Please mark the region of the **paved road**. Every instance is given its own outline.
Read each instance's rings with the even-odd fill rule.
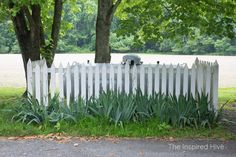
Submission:
[[[138,55],[141,57],[144,63],[156,63],[156,61],[160,61],[160,63],[170,64],[187,63],[190,67],[196,58],[197,57],[202,60],[210,61],[213,62],[217,60],[220,66],[220,76],[219,87],[236,87],[236,70],[234,69],[236,66],[236,56],[194,56],[184,55],[186,56],[180,55],[162,55],[142,54]],[[21,87],[25,86],[25,83],[23,67],[21,56],[18,54],[0,54],[0,86],[8,86]],[[94,59],[94,54],[56,54],[54,63],[57,67],[61,61],[63,65],[71,64],[75,61],[80,63],[87,62],[89,59],[92,63]],[[111,62],[116,63],[120,63],[124,54],[112,54]]]
[[[206,140],[202,141],[198,140],[184,140],[186,141],[169,142],[151,139],[140,139],[132,140],[128,139],[118,140],[105,140],[107,139],[93,141],[89,140],[74,139],[66,143],[58,143],[58,142],[40,139],[22,140],[8,140],[2,138],[0,141],[0,157],[175,157],[179,156],[184,157],[184,156],[189,157],[236,157],[236,141],[228,141],[220,142],[222,141],[212,140],[208,141]]]

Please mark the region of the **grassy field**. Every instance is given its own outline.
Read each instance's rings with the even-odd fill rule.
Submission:
[[[0,88],[0,136],[19,136],[36,135],[43,134],[56,133],[60,132],[66,135],[77,136],[101,136],[124,137],[150,137],[171,138],[169,137],[178,138],[206,138],[229,139],[236,139],[236,135],[231,133],[222,126],[217,127],[212,129],[201,128],[197,129],[191,128],[174,128],[168,125],[164,124],[157,123],[154,119],[141,123],[143,124],[133,123],[127,123],[124,128],[110,124],[105,119],[89,118],[81,119],[78,123],[74,124],[68,123],[60,123],[55,126],[46,125],[40,126],[32,125],[28,125],[17,122],[11,120],[11,110],[17,105],[17,101],[22,94],[24,90],[23,88]],[[219,104],[223,104],[229,100],[230,104],[236,102],[236,88],[229,88],[225,89],[219,89]],[[227,105],[226,109],[234,109],[229,105]]]

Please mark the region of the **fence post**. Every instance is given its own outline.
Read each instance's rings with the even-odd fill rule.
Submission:
[[[61,102],[64,98],[64,89],[63,74],[63,67],[61,63],[60,62],[59,69],[59,94],[60,100]]]
[[[177,100],[180,94],[181,88],[181,68],[178,63],[176,70],[176,80],[175,93]]]
[[[219,75],[219,66],[217,61],[215,61],[215,63],[213,65],[213,100],[212,98],[214,110],[218,110],[218,91]]]
[[[66,95],[67,105],[69,106],[70,105],[71,91],[71,74],[69,62],[66,69],[66,87],[67,87],[66,91]]]
[[[153,87],[153,82],[151,81],[153,81],[152,77],[153,75],[152,71],[152,67],[149,63],[148,72],[148,81],[146,82],[148,82],[147,86],[148,90],[148,95],[152,95],[153,89],[152,91]]]
[[[169,86],[168,91],[169,95],[172,95],[173,97],[174,87],[174,72],[172,64],[171,64],[169,68],[169,78],[168,79],[169,83],[168,81]]]
[[[41,75],[41,71],[40,67],[38,63],[36,63],[35,68],[35,92],[36,98],[38,101],[40,105],[41,103],[41,81],[40,83]]]
[[[53,98],[55,96],[56,84],[56,73],[55,66],[56,65],[52,64],[50,73],[51,73],[50,89],[51,98]]]
[[[183,80],[183,94],[184,96],[188,96],[188,89],[189,85],[188,76],[189,76],[188,72],[188,68],[187,63],[184,67]]]
[[[43,77],[43,95],[42,93],[43,99],[43,105],[47,106],[48,104],[48,70],[46,62],[46,60],[43,65],[42,71]]]
[[[28,97],[33,96],[33,85],[32,87],[33,81],[33,74],[32,63],[30,59],[29,60],[27,64],[27,85]]]
[[[155,93],[159,93],[160,91],[160,71],[159,64],[157,64],[155,68],[155,88],[154,86],[155,90],[154,88]]]

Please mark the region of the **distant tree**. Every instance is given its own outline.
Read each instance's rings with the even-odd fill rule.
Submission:
[[[185,36],[191,39],[195,34],[196,29],[198,29],[201,35],[216,35],[219,37],[227,37],[231,38],[235,37],[236,17],[236,1],[230,0],[163,0],[125,0],[119,8],[118,13],[121,20],[120,26],[118,30],[116,31],[118,35],[134,35],[135,42],[140,43],[144,43],[147,41],[161,41],[168,38],[175,38],[178,36]]]

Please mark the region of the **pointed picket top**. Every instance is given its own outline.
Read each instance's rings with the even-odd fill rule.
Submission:
[[[198,65],[199,63],[199,61],[198,56],[195,60],[194,64]]]
[[[32,62],[30,58],[27,63],[27,67],[32,67]]]

